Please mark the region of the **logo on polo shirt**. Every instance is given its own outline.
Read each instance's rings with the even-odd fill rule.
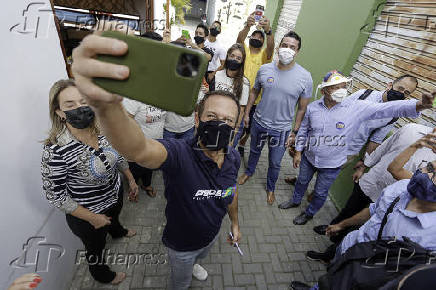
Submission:
[[[341,130],[342,129],[346,128],[345,127],[345,124],[342,122],[337,122],[336,124],[336,128]]]
[[[274,78],[272,77],[268,77],[267,80],[267,82],[271,84],[274,83]]]
[[[198,190],[194,196],[193,199],[194,199],[198,200],[208,198],[206,199],[213,198],[221,198],[223,199],[229,197],[233,197],[235,193],[236,189],[236,185],[223,190]]]

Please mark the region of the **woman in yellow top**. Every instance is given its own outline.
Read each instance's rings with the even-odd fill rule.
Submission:
[[[274,47],[274,35],[270,26],[270,22],[264,15],[259,22],[259,26],[262,26],[263,30],[254,30],[250,36],[248,48],[244,42],[246,39],[251,27],[256,24],[253,12],[248,18],[245,27],[238,33],[237,43],[243,44],[246,52],[246,58],[244,68],[245,77],[249,80],[251,87],[255,82],[257,73],[261,65],[272,62]],[[238,149],[243,159],[244,153],[244,146],[249,137],[252,117],[256,109],[256,105],[260,102],[261,95],[260,93],[250,111],[250,123],[245,125],[244,134],[239,143]],[[267,40],[267,47],[263,49],[265,38],[265,33]]]

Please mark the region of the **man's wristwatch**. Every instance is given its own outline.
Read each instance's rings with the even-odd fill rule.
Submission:
[[[298,134],[298,130],[292,130],[292,134],[293,132],[295,136],[296,135]]]
[[[271,29],[267,32],[264,33],[269,36],[272,34],[272,29]]]

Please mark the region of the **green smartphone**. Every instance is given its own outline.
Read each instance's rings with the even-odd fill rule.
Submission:
[[[183,36],[187,39],[191,39],[190,34],[188,30],[182,30],[182,36]]]
[[[130,36],[119,32],[109,31],[105,31],[101,36],[115,38],[123,41],[128,44],[128,52],[122,56],[100,55],[96,58],[101,61],[125,65],[129,67],[130,71],[129,77],[125,80],[117,80],[106,78],[93,78],[94,83],[108,91],[154,106],[166,111],[171,111],[183,116],[187,116],[191,115],[195,107],[202,80],[207,68],[208,62],[204,54],[199,51],[140,37]]]

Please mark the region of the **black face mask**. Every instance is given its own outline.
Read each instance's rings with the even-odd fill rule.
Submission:
[[[204,42],[205,40],[205,38],[200,36],[195,36],[194,39],[195,43],[198,45]]]
[[[405,97],[404,93],[390,89],[387,93],[387,100],[390,101],[404,100],[405,98]]]
[[[214,151],[218,151],[222,149],[226,149],[230,144],[229,144],[234,135],[234,131],[232,127],[228,125],[222,121],[213,120],[205,122],[200,121],[197,130],[197,137],[205,147],[209,150]]]
[[[227,59],[225,63],[225,67],[230,70],[235,71],[239,69],[241,66],[243,64],[235,60],[231,59]]]
[[[215,37],[219,34],[220,34],[220,31],[216,28],[215,27],[210,29],[210,34]]]
[[[249,41],[249,45],[255,48],[261,48],[263,46],[263,42],[257,39],[251,38]]]
[[[66,121],[73,127],[77,129],[84,129],[89,127],[93,121],[95,117],[95,114],[89,106],[83,106],[72,110],[66,111],[63,112],[66,114]]]

